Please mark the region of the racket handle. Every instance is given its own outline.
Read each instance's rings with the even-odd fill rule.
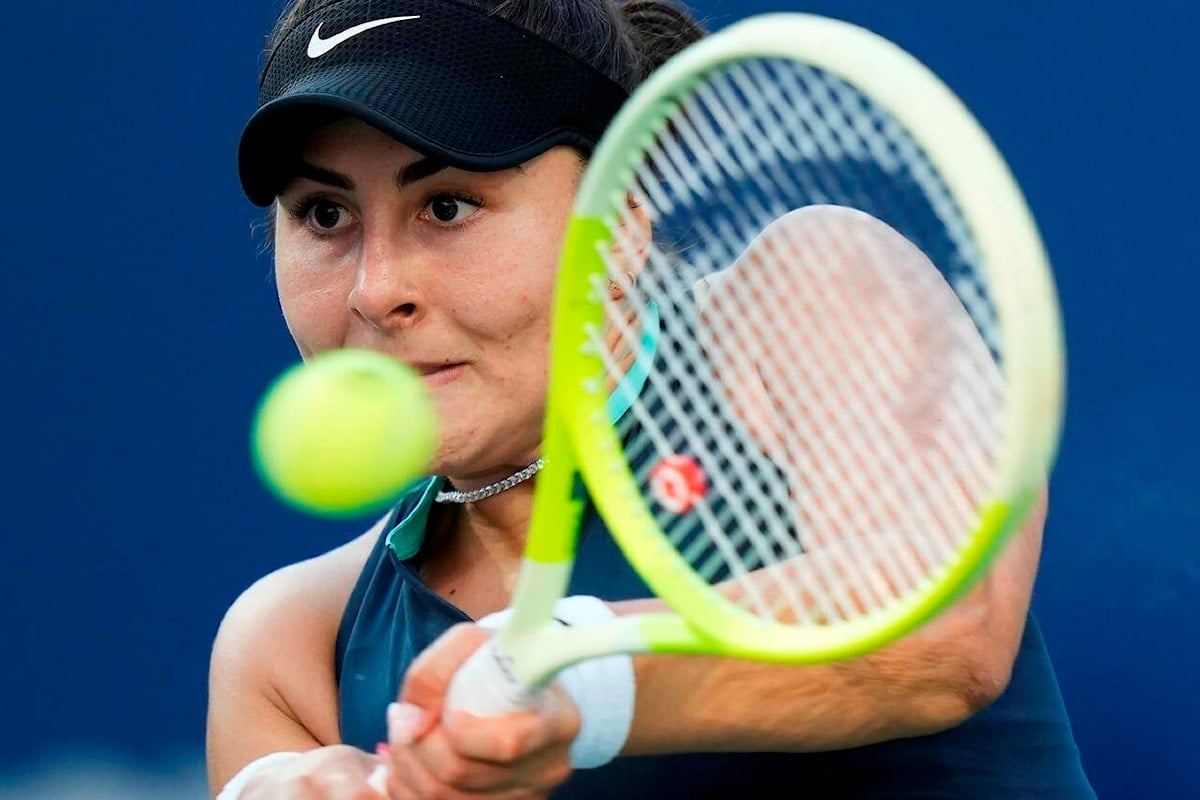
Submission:
[[[497,637],[493,637],[473,653],[454,675],[448,688],[445,707],[449,710],[461,710],[480,717],[494,717],[526,709],[531,705],[536,695],[536,691],[522,683],[515,675],[511,667],[511,659],[500,650]]]
[[[508,668],[509,660],[500,650],[495,636],[471,655],[453,676],[446,695],[446,709],[461,710],[480,717],[493,717],[526,709],[532,702],[536,693],[518,681]],[[386,763],[379,763],[368,778],[366,783],[374,791],[385,796],[389,770]]]

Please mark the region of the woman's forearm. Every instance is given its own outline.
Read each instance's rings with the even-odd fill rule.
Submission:
[[[914,633],[873,654],[825,666],[782,666],[735,659],[700,656],[643,656],[636,659],[638,691],[634,723],[625,754],[697,751],[812,751],[847,748],[890,739],[924,735],[955,726],[992,702],[1006,687],[1021,639],[1039,554],[1045,505],[1036,511],[978,584],[952,607]],[[615,605],[620,614],[661,609],[660,602],[642,600]]]

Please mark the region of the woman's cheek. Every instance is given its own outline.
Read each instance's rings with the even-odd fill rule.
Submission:
[[[307,355],[342,346],[348,329],[348,306],[344,294],[340,294],[337,285],[330,281],[309,281],[277,273],[277,287],[280,305],[286,324],[302,355]]]

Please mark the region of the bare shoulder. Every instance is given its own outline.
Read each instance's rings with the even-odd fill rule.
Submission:
[[[381,532],[384,523],[382,519],[367,532],[332,550],[318,556],[280,568],[258,580],[241,594],[227,612],[218,635],[237,635],[244,632],[258,635],[271,630],[294,633],[306,638],[319,632],[332,622],[334,633],[346,603],[371,549]]]
[[[281,730],[293,728],[311,735],[313,745],[335,744],[339,739],[337,721],[337,691],[334,669],[334,653],[339,624],[349,597],[371,549],[383,528],[383,519],[364,534],[325,554],[281,568],[256,581],[236,599],[224,616],[214,643],[210,671],[210,724],[236,721],[237,728],[253,719],[278,718]],[[304,742],[282,741],[271,744],[272,749],[296,748]]]

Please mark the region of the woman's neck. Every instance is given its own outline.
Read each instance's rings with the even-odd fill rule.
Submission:
[[[533,480],[476,503],[435,506],[426,545],[423,549],[419,565],[421,577],[431,589],[473,617],[507,607],[519,571],[532,508]]]

